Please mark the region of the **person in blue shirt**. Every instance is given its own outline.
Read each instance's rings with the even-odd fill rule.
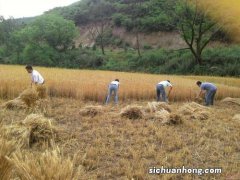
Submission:
[[[205,104],[206,106],[213,105],[214,101],[214,98],[217,91],[217,87],[213,84],[208,82],[204,82],[202,83],[201,81],[197,81],[196,83],[200,88],[201,90],[198,96],[196,97],[199,98],[201,96],[204,91],[206,91],[205,98]]]

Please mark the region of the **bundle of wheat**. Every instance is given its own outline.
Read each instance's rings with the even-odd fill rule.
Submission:
[[[124,117],[130,119],[140,119],[144,117],[144,113],[142,109],[144,109],[140,106],[132,105],[133,106],[128,105],[128,106],[122,109],[120,113],[121,117]]]
[[[171,113],[169,119],[168,124],[174,124],[175,125],[182,124],[183,120],[182,122],[182,117],[178,114],[175,113]]]
[[[104,110],[102,106],[87,106],[83,108],[82,108],[79,113],[80,115],[85,116],[95,117],[97,115],[102,114]]]
[[[232,119],[240,122],[240,114],[237,114],[235,115],[234,116]]]
[[[12,124],[8,126],[6,126],[6,133],[8,138],[6,139],[10,140],[14,140],[13,139],[18,142],[19,147],[24,148],[28,148],[29,146],[29,141],[30,133],[29,128],[28,128],[24,126],[20,123],[16,124]]]
[[[189,103],[187,103],[182,106],[178,111],[178,114],[185,115],[187,115],[191,118],[189,119],[194,119],[203,120],[208,119],[210,115],[209,110],[208,108],[197,103],[193,102]]]
[[[47,90],[46,86],[42,85],[37,85],[36,88],[37,93],[39,98],[42,99],[46,98],[47,96]]]
[[[27,105],[21,100],[23,99],[20,99],[19,97],[13,100],[11,100],[3,104],[3,107],[10,110],[25,109],[27,108]]]
[[[24,126],[28,128],[29,134],[29,145],[31,148],[34,144],[36,146],[40,146],[40,147],[44,145],[51,146],[55,139],[57,135],[57,129],[56,127],[52,125],[52,120],[46,118],[41,115],[36,114],[32,114],[28,116],[22,122]]]
[[[46,98],[47,99],[39,99],[36,103],[34,107],[34,112],[37,113],[47,114],[50,110],[51,104],[50,105],[50,100]]]
[[[225,103],[230,104],[228,103],[233,104],[240,105],[240,98],[234,98],[228,97],[224,99],[221,101],[221,102],[225,104]]]
[[[30,88],[25,90],[19,95],[21,96],[19,96],[22,101],[26,103],[25,104],[29,107],[30,107],[34,106],[36,102],[38,99],[38,94],[34,88]]]
[[[7,140],[5,132],[3,129],[1,122],[0,123],[0,157],[0,179],[10,179],[14,167],[12,163],[8,159],[15,150],[17,146],[16,147],[16,142],[14,141]]]
[[[33,179],[44,180],[48,179],[69,180],[76,180],[83,176],[83,169],[80,165],[78,168],[74,168],[75,164],[73,160],[69,158],[64,158],[61,154],[59,150],[60,149],[56,149],[51,151],[46,151],[43,153],[26,153],[24,154],[20,152],[15,153],[11,159],[11,161],[16,167],[15,177],[16,175],[17,179],[20,179],[30,180]]]
[[[163,123],[164,123],[168,122],[170,117],[170,113],[166,110],[162,109],[162,110],[155,112],[154,117],[154,119],[159,121]]]
[[[163,109],[169,112],[171,112],[171,109],[169,105],[165,102],[148,102],[147,109],[146,107],[146,112],[148,112],[152,113],[160,110]]]

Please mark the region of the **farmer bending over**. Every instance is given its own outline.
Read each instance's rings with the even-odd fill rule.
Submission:
[[[38,71],[34,70],[32,66],[28,65],[24,68],[28,71],[27,72],[31,75],[31,87],[33,84],[38,85],[42,85],[44,84],[44,80],[40,73]]]
[[[110,100],[110,98],[112,94],[113,92],[114,94],[114,101],[116,105],[118,102],[118,92],[119,86],[120,82],[119,84],[119,79],[116,79],[110,83],[108,87],[108,94],[106,100],[106,104],[108,104]]]
[[[198,98],[202,95],[203,91],[206,91],[205,98],[205,104],[206,106],[213,105],[214,99],[217,89],[217,88],[214,84],[207,82],[202,83],[201,81],[197,81],[196,83],[201,89],[201,90],[198,96],[196,97]]]
[[[165,80],[167,81],[162,81],[158,83],[156,87],[157,97],[157,101],[160,101],[167,102],[167,97],[170,97],[169,96],[171,92],[173,87],[172,88],[172,83],[171,85],[169,80]],[[166,87],[170,87],[168,94],[168,96],[167,95],[166,97],[165,89]],[[162,95],[162,99],[161,101],[161,97]]]

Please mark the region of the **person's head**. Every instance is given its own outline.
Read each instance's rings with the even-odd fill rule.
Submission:
[[[170,83],[170,80],[168,80],[166,81]]]
[[[32,73],[33,69],[31,65],[28,65],[24,68],[26,69],[28,73]]]
[[[202,83],[201,81],[197,81],[196,84],[200,87]]]
[[[119,82],[119,79],[115,79],[115,81]]]

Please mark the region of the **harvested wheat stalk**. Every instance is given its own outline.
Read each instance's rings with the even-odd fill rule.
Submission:
[[[233,104],[240,105],[240,98],[234,98],[228,97],[224,99],[220,102],[226,103],[230,103]]]
[[[191,119],[195,119],[202,120],[208,119],[210,115],[209,109],[206,107],[194,102],[190,102],[192,103],[187,103],[182,106],[178,111],[178,114],[185,115],[189,115]]]
[[[153,113],[162,109],[167,110],[165,111],[171,112],[171,109],[169,105],[165,102],[148,102],[147,109],[146,107],[146,112],[148,112]]]
[[[11,162],[16,166],[16,170],[15,175],[18,179],[24,179],[28,180],[33,179],[43,180],[48,179],[69,180],[71,179],[76,180],[83,176],[83,172],[84,172],[81,166],[77,168],[75,168],[75,161],[69,158],[65,158],[61,155],[60,151],[57,147],[56,149],[52,151],[48,151],[48,150],[43,153],[27,153],[23,154],[23,153],[18,151],[18,152],[13,155],[13,158],[11,158]]]
[[[30,107],[34,106],[36,102],[38,99],[38,93],[32,88],[30,88],[25,90],[19,95],[21,96],[19,96],[22,101],[26,103],[25,104],[29,107]]]
[[[94,117],[103,113],[104,110],[102,106],[87,106],[83,108],[82,108],[79,113],[79,114],[83,116],[87,116]]]
[[[11,110],[26,109],[27,107],[27,106],[22,100],[22,98],[21,100],[20,97],[17,98],[13,100],[11,100],[3,104],[3,107],[10,110]]]
[[[239,121],[240,123],[240,114],[237,114],[233,116],[235,117],[231,118],[236,121]]]
[[[37,85],[36,88],[37,93],[39,98],[42,99],[46,98],[47,96],[47,88],[43,85]]]
[[[56,127],[52,125],[52,120],[46,118],[41,115],[36,114],[32,114],[28,116],[22,121],[23,125],[28,128],[29,134],[28,141],[29,139],[29,146],[31,147],[34,145],[38,145],[36,146],[42,145],[46,145],[51,146],[55,139],[57,135],[57,129]]]
[[[128,105],[128,106],[122,109],[120,113],[121,117],[124,117],[130,119],[140,119],[144,117],[144,113],[142,109],[144,109],[140,106],[136,106],[134,105],[132,106]]]

